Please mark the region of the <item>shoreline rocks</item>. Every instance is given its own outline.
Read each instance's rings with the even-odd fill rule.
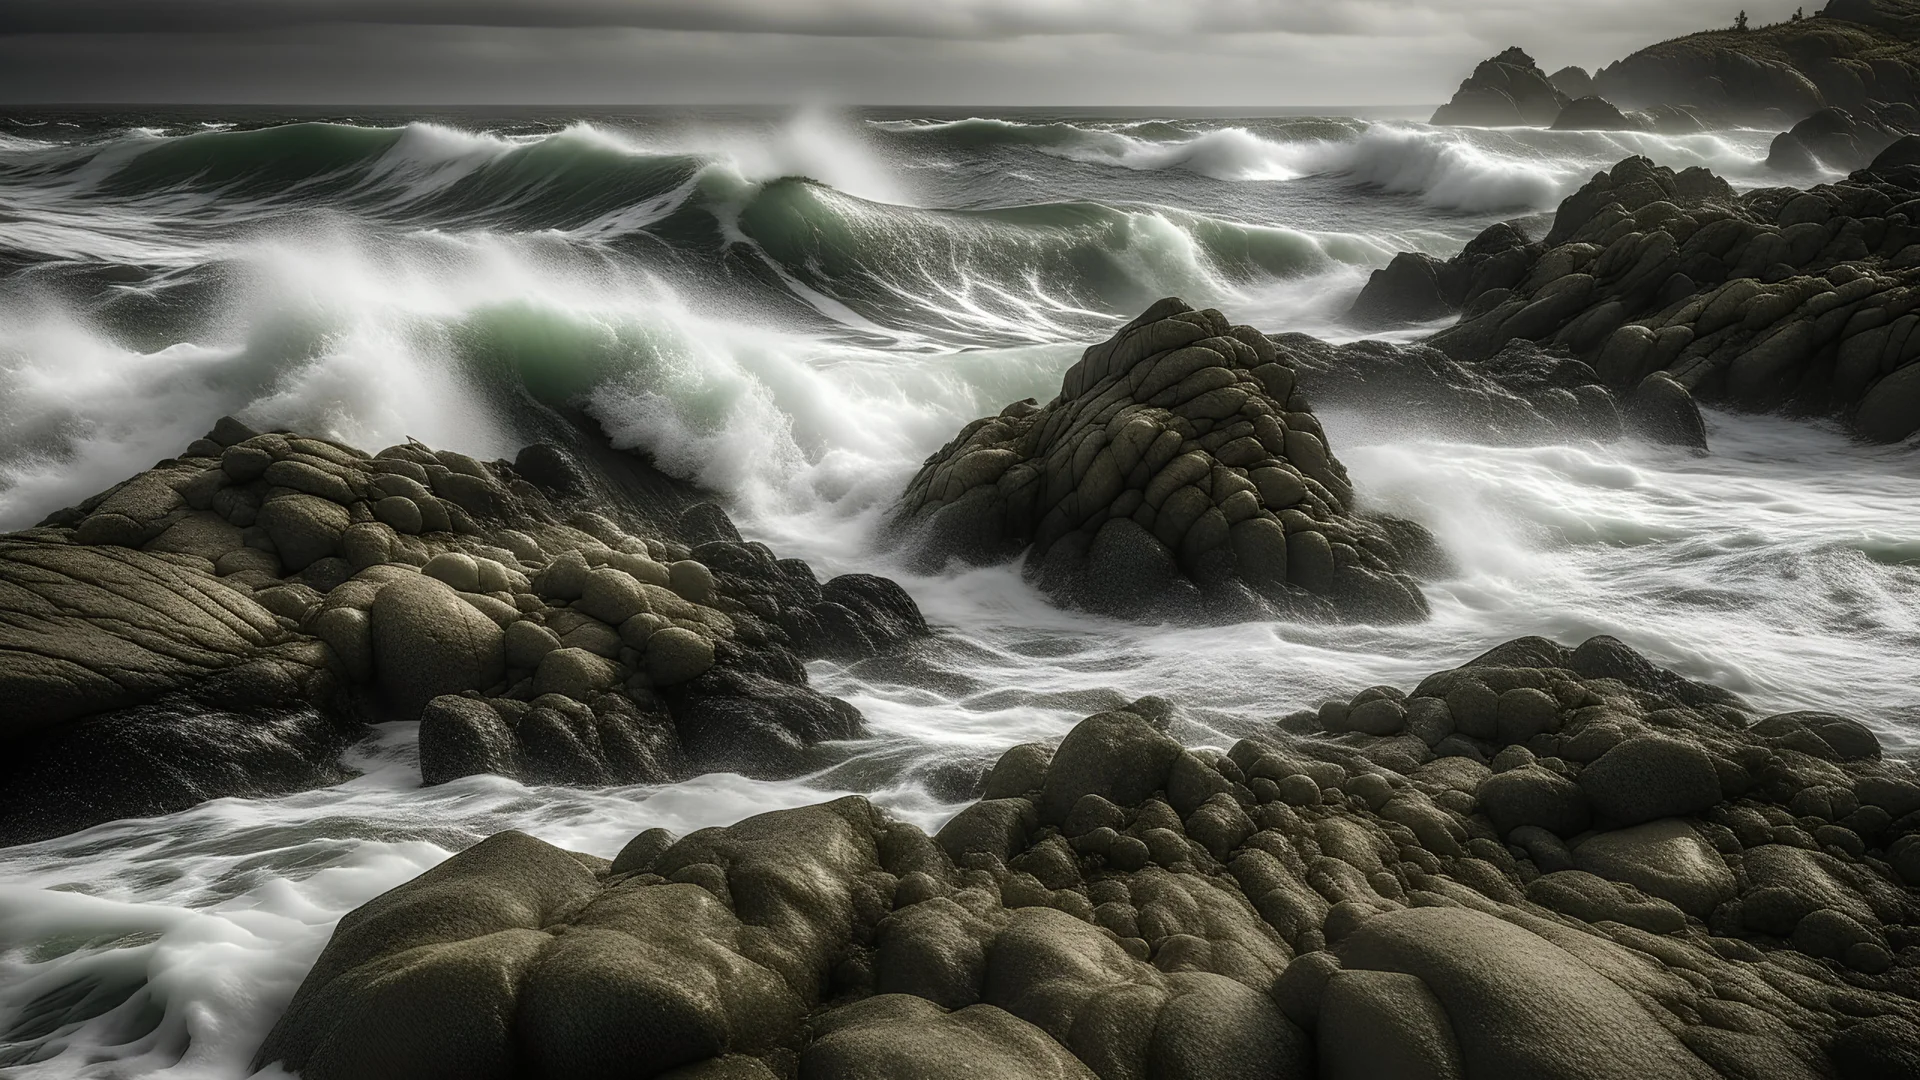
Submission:
[[[280,794],[344,780],[339,753],[372,722],[421,719],[422,778],[436,784],[481,770],[546,783],[602,784],[655,781],[721,767],[770,777],[800,770],[812,745],[861,733],[858,711],[807,686],[805,659],[876,657],[928,634],[914,602],[891,581],[863,574],[822,583],[805,564],[742,541],[723,512],[628,456],[535,443],[510,465],[406,443],[374,454],[288,432],[259,433],[227,418],[180,456],[0,542],[0,736],[0,842],[20,843],[118,817],[171,812],[215,796]]]
[[[1783,409],[1802,415],[1839,414],[1859,435],[1877,442],[1899,442],[1920,428],[1920,337],[1909,338],[1920,291],[1920,230],[1909,213],[1920,205],[1920,168],[1908,163],[1911,143],[1890,146],[1873,166],[1837,183],[1806,190],[1763,189],[1736,196],[1724,182],[1697,167],[1677,174],[1642,158],[1627,158],[1564,200],[1545,239],[1529,242],[1509,224],[1495,225],[1446,263],[1428,259],[1418,280],[1409,272],[1376,275],[1355,306],[1362,312],[1450,306],[1460,311],[1459,321],[1423,342],[1468,367],[1488,362],[1519,341],[1559,350],[1588,365],[1605,385],[1621,393],[1660,375],[1704,403],[1757,411]],[[1671,396],[1673,389],[1662,380],[1644,393]]]
[[[1534,637],[1511,642],[1409,690],[1382,686],[1291,716],[1221,752],[1185,749],[1167,733],[1166,703],[1150,700],[1083,720],[1056,746],[1013,747],[983,780],[982,796],[931,837],[852,797],[675,838],[657,829],[637,835],[611,863],[505,832],[349,914],[259,1053],[256,1066],[280,1063],[309,1077],[599,1074],[644,1065],[645,1075],[840,1078],[1133,1076],[1211,1080],[1323,1076],[1836,1077],[1840,1080],[1913,1076],[1920,1035],[1920,778],[1909,763],[1887,762],[1863,725],[1820,713],[1755,718],[1735,696],[1660,669],[1609,637],[1570,648]]]
[[[1026,555],[1026,574],[1058,603],[1129,618],[1238,619],[1280,612],[1327,618],[1416,619],[1428,611],[1411,573],[1435,557],[1432,540],[1413,523],[1358,513],[1351,483],[1299,389],[1292,359],[1257,331],[1169,298],[1158,303],[1068,369],[1059,396],[1043,407],[1029,399],[971,424],[928,462],[908,486],[890,520],[892,534],[931,570],[955,559],[982,565]]]

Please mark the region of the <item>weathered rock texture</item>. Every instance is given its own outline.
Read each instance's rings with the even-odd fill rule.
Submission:
[[[987,564],[1026,553],[1026,569],[1042,588],[1064,603],[1122,616],[1220,620],[1250,617],[1270,610],[1376,619],[1421,618],[1427,607],[1409,572],[1431,558],[1432,540],[1411,523],[1357,514],[1352,486],[1297,384],[1291,359],[1257,331],[1171,299],[1161,301],[1068,369],[1059,396],[1043,407],[1029,400],[969,425],[923,467],[901,498],[892,526],[925,562],[937,567],[952,558]]]
[[[1148,702],[1085,719],[1057,747],[1017,746],[987,776],[983,796],[930,838],[852,798],[674,838],[656,829],[639,835],[610,863],[506,832],[349,914],[257,1057],[319,1080],[386,1077],[1087,1078],[1282,1080],[1311,1077],[1714,1078],[1914,1077],[1920,1022],[1920,785],[1857,722],[1817,713],[1754,719],[1729,695],[1658,669],[1610,638],[1572,649],[1524,638],[1406,692],[1382,686],[1289,720],[1225,753],[1185,750],[1164,732],[1165,707]]]
[[[1689,35],[1648,47],[1594,73],[1592,92],[1624,108],[1684,106],[1711,117],[1717,125],[1745,124],[1786,128],[1828,106],[1912,130],[1920,120],[1920,34],[1911,0],[1835,0],[1811,18],[1741,31],[1726,29]],[[1834,166],[1849,169],[1865,163],[1861,160]]]
[[[914,603],[892,582],[857,574],[821,584],[806,565],[744,542],[712,504],[624,497],[671,486],[636,461],[602,467],[551,444],[535,444],[513,465],[407,444],[373,454],[287,433],[259,434],[227,419],[183,454],[0,544],[0,841],[28,840],[118,816],[172,811],[213,796],[271,794],[339,781],[338,751],[370,720],[422,720],[422,773],[430,784],[481,771],[557,783],[633,782],[675,776],[690,768],[787,772],[811,743],[858,734],[858,712],[807,687],[803,658],[872,656],[926,632]]]
[[[1430,122],[1436,125],[1479,126],[1488,127],[1545,126],[1553,123],[1571,99],[1537,65],[1533,58],[1518,47],[1513,47],[1480,64],[1471,76],[1463,82],[1451,100],[1434,114]]]
[[[1448,263],[1425,262],[1426,274],[1377,274],[1359,303],[1363,312],[1458,306],[1460,321],[1425,342],[1468,366],[1492,359],[1517,341],[1552,346],[1590,365],[1605,384],[1622,390],[1663,374],[1703,402],[1747,409],[1842,415],[1865,438],[1896,442],[1920,429],[1920,334],[1911,333],[1920,320],[1920,165],[1909,163],[1920,140],[1902,141],[1848,180],[1807,190],[1763,189],[1736,197],[1722,181],[1697,168],[1678,173],[1634,157],[1595,178],[1562,203],[1545,240],[1529,243],[1509,225],[1495,225]]]

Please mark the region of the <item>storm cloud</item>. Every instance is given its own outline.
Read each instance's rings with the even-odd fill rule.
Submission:
[[[1735,11],[1653,0],[1291,0],[473,0],[8,0],[0,5],[0,101],[661,102],[781,100],[798,95],[880,104],[1411,104],[1443,100],[1479,58],[1518,43],[1549,65],[1598,65],[1650,42],[1730,21]],[[1755,20],[1781,17],[1784,3],[1751,4]]]

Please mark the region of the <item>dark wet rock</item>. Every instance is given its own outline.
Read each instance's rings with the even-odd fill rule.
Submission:
[[[1604,98],[1589,95],[1577,98],[1566,105],[1552,124],[1553,130],[1572,131],[1631,131],[1644,130],[1651,125],[1645,119],[1628,116]]]
[[[1905,132],[1867,116],[1857,116],[1844,109],[1829,107],[1817,111],[1775,138],[1770,147],[1767,163],[1773,169],[1806,174],[1824,168],[1849,172],[1869,166],[1884,151],[1900,139]]]
[[[928,634],[915,604],[895,583],[866,574],[820,582],[805,564],[741,541],[725,515],[636,458],[544,442],[527,448],[518,467],[407,443],[371,456],[348,446],[224,421],[186,453],[0,543],[0,787],[25,810],[0,816],[0,842],[37,838],[124,814],[169,812],[221,795],[272,795],[342,780],[340,750],[374,720],[422,720],[421,765],[429,783],[487,771],[558,784],[658,781],[721,762],[766,776],[800,767],[808,746],[860,733],[857,711],[808,687],[805,659],[861,660],[893,652]],[[75,777],[94,778],[93,792],[74,797]]]
[[[1528,126],[1548,126],[1568,103],[1568,96],[1554,84],[1527,53],[1515,46],[1480,64],[1469,78],[1463,82],[1451,100],[1434,114],[1430,122],[1439,125],[1497,127]]]
[[[933,838],[852,798],[674,838],[657,828],[636,836],[611,864],[508,832],[484,842],[346,917],[258,1056],[315,1080],[341,1076],[594,1075],[646,1061],[651,1075],[703,1077],[1275,1077],[1894,1077],[1911,1075],[1920,1014],[1920,888],[1894,868],[1920,849],[1920,823],[1866,825],[1861,807],[1920,799],[1911,766],[1866,753],[1843,718],[1803,713],[1756,723],[1737,698],[1659,668],[1612,638],[1568,647],[1531,637],[1508,643],[1411,689],[1371,687],[1319,711],[1336,729],[1280,724],[1218,752],[1185,750],[1165,731],[1165,704],[1150,701],[1085,719],[1056,748],[1022,744],[991,769],[990,797],[964,808]],[[1445,710],[1494,764],[1399,751],[1383,702],[1423,725]],[[1838,817],[1862,826],[1859,848],[1786,844],[1793,830]],[[1675,745],[1762,779],[1737,794],[1723,784],[1703,803],[1698,762]],[[1577,810],[1594,771],[1609,814],[1592,833]],[[1691,808],[1629,826],[1615,820],[1680,802]],[[1817,737],[1830,757],[1794,748]]]
[[[1575,66],[1569,66],[1553,73],[1548,77],[1551,84],[1570,100],[1578,100],[1593,95],[1593,85],[1592,76],[1582,68]]]
[[[1638,157],[1624,160],[1564,200],[1545,239],[1529,244],[1508,224],[1496,225],[1446,263],[1424,262],[1437,291],[1462,317],[1423,342],[1471,372],[1535,348],[1588,366],[1632,431],[1656,440],[1697,447],[1703,437],[1693,404],[1842,416],[1861,436],[1888,443],[1920,430],[1920,337],[1912,333],[1920,312],[1909,311],[1920,292],[1920,230],[1909,212],[1920,208],[1920,170],[1890,152],[1879,166],[1805,192],[1768,188],[1736,196],[1724,182],[1699,168],[1677,173]],[[1393,295],[1384,282],[1362,297],[1362,309],[1390,308]]]
[[[1624,432],[1622,395],[1606,385],[1590,366],[1562,352],[1523,342],[1512,343],[1497,356],[1465,363],[1429,346],[1365,341],[1336,346],[1294,333],[1274,336],[1275,350],[1291,359],[1301,387],[1324,405],[1359,409],[1431,431],[1521,443],[1619,439]],[[1683,403],[1669,403],[1668,412],[1685,408]]]
[[[894,535],[930,570],[954,559],[985,564],[1024,556],[1027,576],[1061,603],[1122,617],[1216,621],[1254,617],[1266,612],[1401,621],[1425,616],[1427,604],[1409,573],[1433,547],[1417,524],[1356,513],[1352,486],[1297,384],[1293,359],[1252,328],[1230,326],[1221,314],[1168,299],[1156,304],[1108,341],[1092,347],[1065,375],[1060,395],[1044,406],[1022,401],[969,425],[923,467],[903,495],[890,523]]]

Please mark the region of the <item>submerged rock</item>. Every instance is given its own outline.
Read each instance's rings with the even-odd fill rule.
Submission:
[[[1124,1076],[1248,1080],[1299,1077],[1907,1077],[1920,1027],[1920,891],[1885,860],[1920,843],[1920,787],[1910,766],[1880,762],[1843,718],[1797,713],[1756,722],[1734,696],[1655,667],[1612,638],[1569,649],[1535,637],[1512,642],[1407,691],[1378,686],[1248,737],[1223,755],[1186,751],[1164,731],[1165,703],[1150,700],[1083,720],[1054,751],[1015,746],[993,771],[986,795],[931,838],[854,797],[673,838],[658,829],[639,834],[611,864],[508,832],[487,840],[347,916],[256,1058],[309,1077],[621,1074],[815,1078]]]
[[[482,771],[554,783],[633,783],[722,766],[771,776],[799,770],[811,745],[860,733],[857,711],[808,687],[804,659],[874,657],[927,634],[916,606],[894,582],[863,574],[821,583],[807,566],[741,540],[718,508],[697,502],[636,460],[596,461],[555,445],[522,452],[529,472],[411,443],[372,454],[291,433],[257,433],[228,418],[184,453],[25,532],[0,539],[0,843],[43,837],[119,816],[175,811],[211,797],[272,795],[341,781],[340,751],[372,720],[421,720],[422,776],[431,784]]]
[[[1027,400],[972,424],[923,466],[896,507],[891,529],[930,568],[954,558],[982,564],[1026,555],[1026,573],[1058,601],[1102,613],[1138,618],[1240,619],[1272,610],[1398,621],[1425,616],[1426,604],[1409,573],[1431,554],[1432,542],[1416,524],[1357,513],[1352,485],[1297,384],[1292,359],[1259,332],[1169,298],[1156,304],[1108,341],[1093,347],[1065,374],[1060,395],[1044,407]]]

